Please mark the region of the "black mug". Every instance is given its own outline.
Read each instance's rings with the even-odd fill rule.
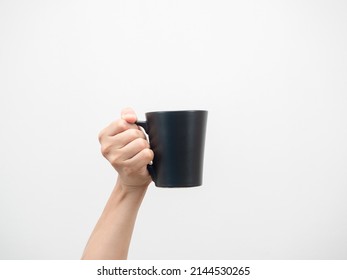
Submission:
[[[207,118],[208,112],[203,110],[190,110],[188,111],[164,111],[150,112],[146,113],[146,121],[137,121],[136,124],[142,127],[148,135],[150,146],[154,153],[153,163],[147,167],[154,183],[158,187],[176,188],[183,187],[192,187],[202,185],[204,152]]]

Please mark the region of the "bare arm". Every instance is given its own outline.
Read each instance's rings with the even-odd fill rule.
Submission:
[[[151,179],[146,168],[148,163],[153,159],[153,152],[149,149],[149,145],[143,133],[134,123],[136,120],[136,114],[130,109],[126,109],[122,111],[122,119],[116,121],[112,123],[100,133],[99,138],[101,145],[103,155],[107,158],[118,173],[118,179],[101,216],[94,229],[90,237],[83,254],[82,259],[126,259],[138,211]]]

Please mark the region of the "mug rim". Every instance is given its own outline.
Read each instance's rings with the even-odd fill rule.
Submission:
[[[196,109],[192,109],[194,110],[168,110],[152,111],[144,113],[146,114],[150,114],[154,113],[158,114],[173,113],[189,113],[200,112],[204,112],[208,113],[208,110]]]

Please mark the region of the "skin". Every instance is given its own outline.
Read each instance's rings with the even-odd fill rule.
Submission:
[[[147,166],[153,159],[154,155],[144,134],[140,128],[135,124],[137,117],[134,111],[130,108],[124,108],[121,113],[121,118],[113,122],[105,128],[99,134],[99,141],[101,145],[101,151],[103,155],[111,164],[118,174],[118,177],[114,188],[98,221],[89,239],[82,256],[82,259],[127,259],[128,251],[138,211],[144,197],[149,184],[151,183],[151,178],[147,170]]]

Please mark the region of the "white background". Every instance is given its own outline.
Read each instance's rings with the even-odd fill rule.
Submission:
[[[146,111],[161,110],[207,109],[209,113],[205,152],[204,185],[198,188],[178,190],[159,189],[151,185],[140,210],[129,254],[129,259],[347,259],[347,253],[347,32],[347,2],[341,0],[312,1],[81,1],[19,1],[1,0],[0,8],[0,259],[78,259],[114,185],[116,174],[101,154],[97,137],[99,131],[110,122],[118,118],[121,108],[132,105],[142,120]]]

